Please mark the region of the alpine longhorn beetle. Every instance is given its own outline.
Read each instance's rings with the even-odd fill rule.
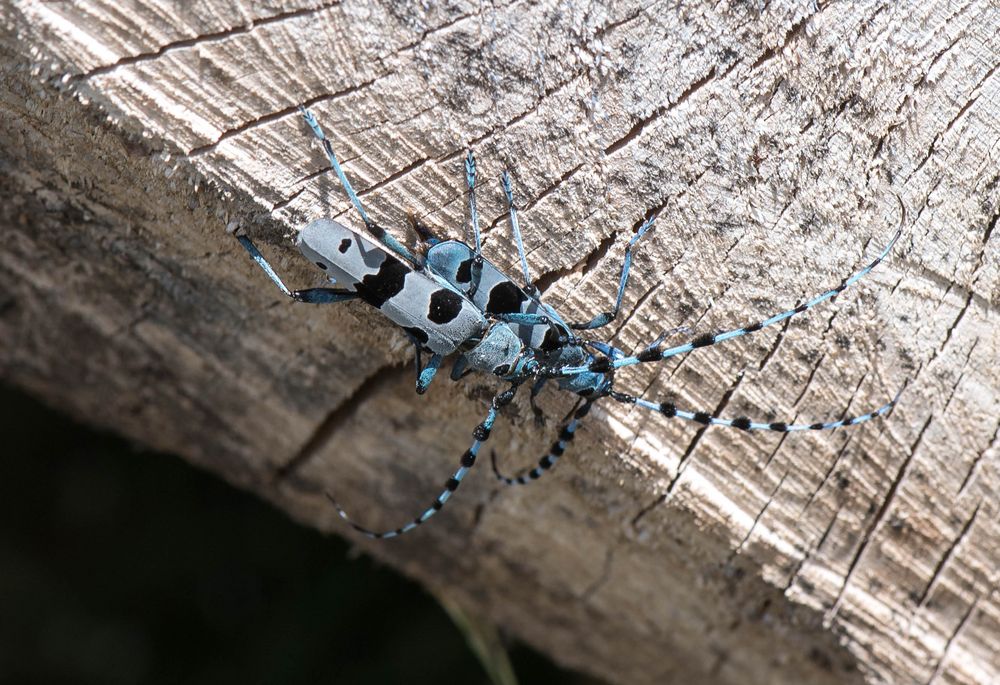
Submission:
[[[626,247],[616,298],[612,309],[585,322],[568,323],[543,301],[530,278],[508,172],[500,176],[522,271],[523,285],[519,285],[483,257],[475,195],[476,165],[471,149],[464,160],[474,247],[457,240],[442,240],[417,221],[412,222],[426,249],[425,254],[410,251],[368,216],[314,114],[300,106],[305,121],[322,146],[337,177],[375,242],[329,218],[315,219],[298,232],[296,243],[303,255],[319,267],[337,288],[325,287],[290,291],[249,238],[238,234],[237,239],[283,294],[299,302],[321,304],[360,299],[375,307],[402,329],[415,346],[417,365],[416,392],[425,393],[446,356],[457,354],[450,376],[454,381],[472,371],[491,373],[510,386],[494,395],[486,416],[473,432],[473,442],[431,506],[397,529],[378,532],[357,524],[328,493],[340,516],[359,532],[371,538],[390,538],[411,531],[441,510],[476,462],[482,444],[488,440],[499,410],[511,402],[520,386],[531,380],[531,402],[548,380],[583,398],[550,448],[535,467],[515,477],[502,476],[493,464],[496,477],[507,484],[523,484],[536,479],[557,462],[595,401],[604,397],[653,410],[667,417],[740,429],[782,432],[831,429],[864,423],[889,412],[900,396],[871,412],[834,421],[805,424],[754,421],[744,416],[728,420],[707,412],[683,410],[668,402],[654,402],[614,390],[615,371],[628,366],[660,361],[749,334],[786,320],[832,298],[864,277],[886,257],[900,236],[905,212],[896,233],[873,261],[835,286],[795,307],[746,326],[712,334],[703,334],[684,344],[662,349],[669,331],[632,356],[610,344],[581,338],[574,331],[596,330],[610,323],[618,315],[629,276],[633,247],[654,224],[655,215],[645,219]],[[423,352],[431,355],[425,366],[420,359]]]

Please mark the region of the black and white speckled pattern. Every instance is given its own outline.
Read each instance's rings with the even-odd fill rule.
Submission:
[[[470,339],[479,337],[486,328],[486,321],[482,313],[472,302],[432,275],[418,272],[365,237],[330,219],[318,219],[305,226],[298,235],[297,244],[302,253],[342,289],[357,292],[364,301],[376,307],[392,321],[406,330],[421,330],[426,336],[425,346],[433,352],[448,355]]]

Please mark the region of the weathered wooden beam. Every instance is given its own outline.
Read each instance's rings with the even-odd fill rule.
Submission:
[[[783,327],[620,375],[619,387],[726,415],[810,421],[876,407],[906,384],[901,404],[886,421],[823,434],[751,434],[690,424],[606,403],[594,411],[559,469],[532,487],[503,489],[481,468],[442,515],[410,537],[360,547],[566,663],[614,682],[987,682],[1000,674],[1000,606],[996,593],[1000,391],[1000,189],[1000,15],[992,3],[556,3],[414,7],[388,2],[198,3],[7,0],[1,3],[0,176],[0,376],[93,423],[180,455],[264,496],[309,525],[349,535],[322,494],[328,489],[369,525],[394,527],[427,505],[467,443],[496,384],[480,376],[415,397],[408,344],[400,333],[362,303],[320,308],[285,302],[225,230],[240,223],[258,240],[288,281],[303,288],[318,281],[287,239],[304,221],[327,214],[358,224],[294,108],[305,102],[319,115],[371,212],[401,236],[407,209],[458,238],[466,225],[461,166],[467,144],[478,150],[488,257],[515,271],[497,175],[512,169],[531,266],[560,312],[587,319],[611,302],[624,245],[640,218],[658,211],[657,227],[638,248],[625,312],[607,335],[629,350],[682,323],[702,333],[755,321],[839,281],[877,251],[903,216],[903,237],[890,259],[854,291]],[[510,469],[542,454],[572,400],[551,391],[541,398],[551,420],[540,431],[521,397],[491,440]]]

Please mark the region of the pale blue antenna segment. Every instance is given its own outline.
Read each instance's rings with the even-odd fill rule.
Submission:
[[[514,201],[511,181],[509,173],[505,170],[501,176],[502,187],[508,203],[509,217],[512,232],[521,265],[524,286],[525,290],[531,292],[534,288],[530,276],[517,215],[517,209]]]
[[[326,136],[314,115],[304,107],[300,107],[300,112],[315,136],[320,142],[335,172],[351,202],[361,217],[366,227],[376,238],[390,249],[411,263],[418,266],[422,265],[422,259],[408,250],[391,235],[370,219],[361,202],[342,168],[329,140]]]
[[[476,163],[472,150],[470,149],[465,160],[466,178],[467,182],[471,225],[473,233],[475,250],[470,274],[471,278],[467,293],[470,298],[474,297],[481,283],[483,263],[481,240],[475,191],[476,171]]]

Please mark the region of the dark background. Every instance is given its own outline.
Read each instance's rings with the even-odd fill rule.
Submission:
[[[350,559],[346,542],[297,525],[264,502],[188,465],[181,459],[142,450],[117,437],[87,429],[8,386],[0,388],[0,683],[388,683],[487,684],[486,674],[445,612],[419,587],[365,558]],[[526,647],[514,647],[511,655],[521,684],[593,682],[560,670]]]

